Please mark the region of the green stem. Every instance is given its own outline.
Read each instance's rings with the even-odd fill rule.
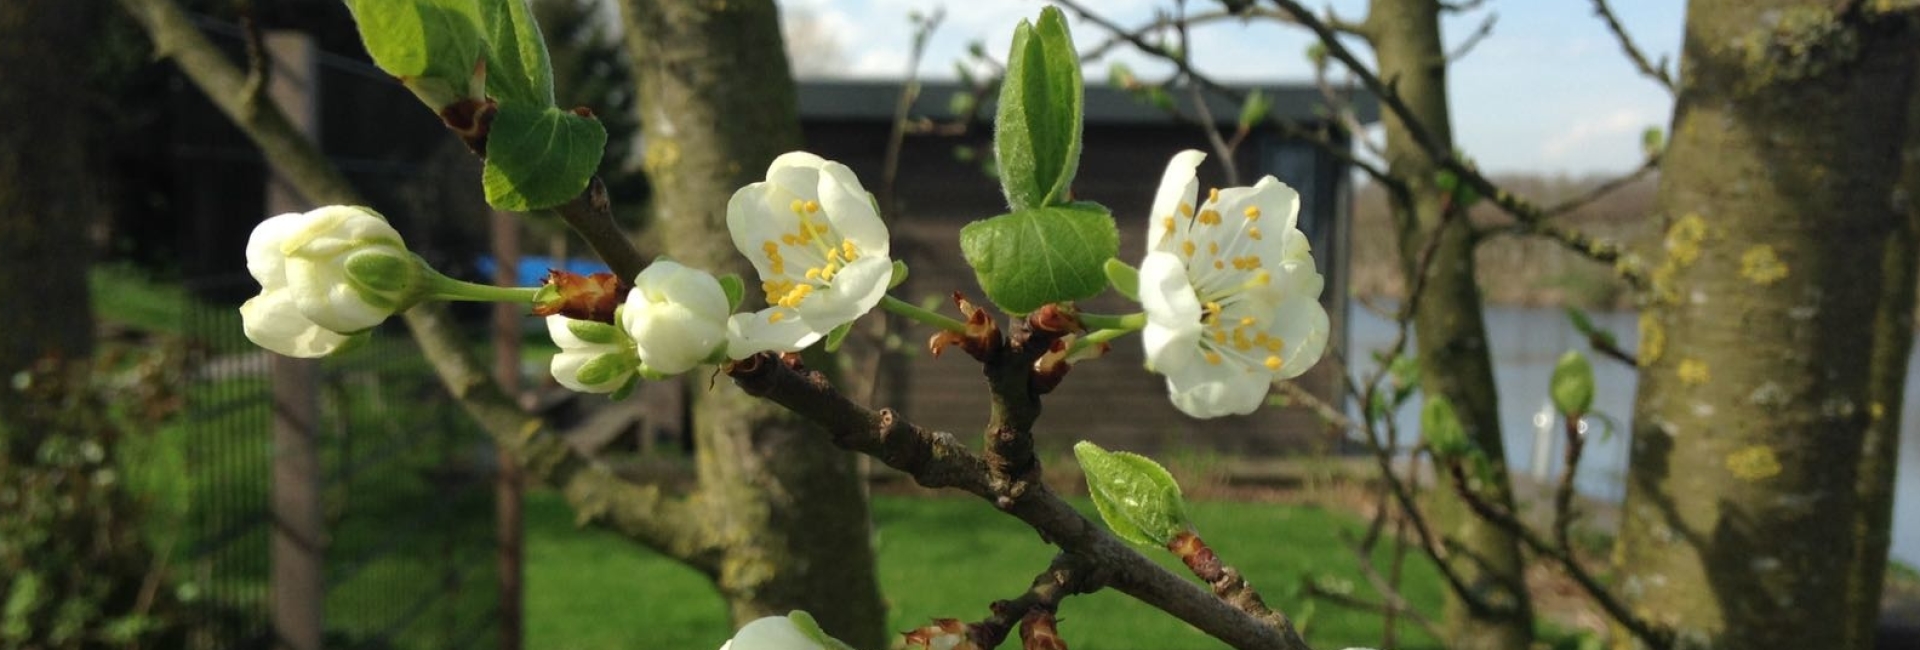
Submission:
[[[466,282],[435,273],[429,281],[428,298],[433,300],[483,302],[531,303],[539,290],[537,287],[502,287]]]
[[[917,306],[906,302],[892,296],[883,296],[880,307],[890,312],[933,327],[956,333],[962,333],[966,332],[966,326],[963,322]]]
[[[1114,315],[1098,314],[1082,312],[1076,316],[1084,326],[1091,330],[1113,330],[1132,331],[1143,329],[1146,323],[1146,316],[1143,312],[1123,315]]]
[[[1098,344],[1105,343],[1136,330],[1126,329],[1098,329],[1089,332],[1084,336],[1076,338],[1071,345],[1068,353],[1069,357],[1088,347]]]

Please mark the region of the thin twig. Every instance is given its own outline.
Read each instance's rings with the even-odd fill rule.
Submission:
[[[1627,56],[1641,73],[1657,82],[1670,93],[1675,92],[1675,83],[1667,71],[1664,58],[1659,65],[1650,62],[1617,18],[1606,0],[1592,0],[1595,12],[1606,24]]]
[[[1580,196],[1574,197],[1548,207],[1543,210],[1544,216],[1549,217],[1561,216],[1583,207],[1620,189],[1632,184],[1658,168],[1662,159],[1661,154],[1656,153],[1645,158],[1641,165],[1630,172],[1614,178],[1595,187]]]
[[[1004,642],[1014,627],[1028,616],[1030,612],[1040,611],[1054,613],[1067,596],[1094,592],[1103,587],[1097,576],[1098,569],[1092,562],[1081,556],[1064,552],[1056,555],[1047,569],[1036,576],[1026,591],[1014,599],[995,601],[990,607],[992,614],[987,618],[967,626],[969,639],[984,649],[996,648]]]
[[[1486,18],[1475,31],[1471,34],[1451,52],[1446,55],[1446,60],[1450,63],[1456,62],[1462,59],[1468,54],[1479,44],[1492,34],[1495,25],[1498,17],[1497,13],[1489,12]]]

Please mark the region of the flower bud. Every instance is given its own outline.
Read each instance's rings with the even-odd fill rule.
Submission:
[[[571,319],[555,314],[546,318],[549,336],[561,350],[551,361],[550,370],[555,379],[564,386],[574,391],[592,393],[613,393],[633,379],[639,363],[631,342],[620,328],[601,322]]]
[[[715,356],[727,343],[729,301],[719,281],[710,274],[662,259],[639,273],[617,318],[635,346],[640,361],[651,371],[663,374],[678,374],[689,370]]]
[[[309,212],[281,214],[264,221],[254,229],[246,249],[248,270],[261,285],[262,293],[241,308],[246,335],[258,345],[289,356],[318,357],[337,351],[352,335],[371,328],[422,299],[430,270],[407,250],[401,237],[380,214],[360,206],[327,206]]]

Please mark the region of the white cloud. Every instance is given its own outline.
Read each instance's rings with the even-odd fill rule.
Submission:
[[[1583,116],[1572,119],[1568,128],[1542,143],[1540,153],[1545,160],[1564,164],[1570,162],[1568,155],[1577,151],[1584,154],[1605,140],[1607,148],[1618,148],[1620,141],[1637,147],[1640,139],[1636,136],[1647,127],[1663,123],[1665,117],[1654,114],[1647,105],[1616,108],[1599,114]]]

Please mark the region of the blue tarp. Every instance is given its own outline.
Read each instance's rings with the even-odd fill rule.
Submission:
[[[519,261],[516,286],[539,286],[548,275],[550,269],[559,269],[583,275],[610,271],[606,265],[595,260],[573,259],[564,260],[564,265],[556,265],[551,258],[544,256],[522,256]],[[495,272],[495,260],[490,256],[480,256],[476,263],[477,270],[485,277],[491,278]]]

